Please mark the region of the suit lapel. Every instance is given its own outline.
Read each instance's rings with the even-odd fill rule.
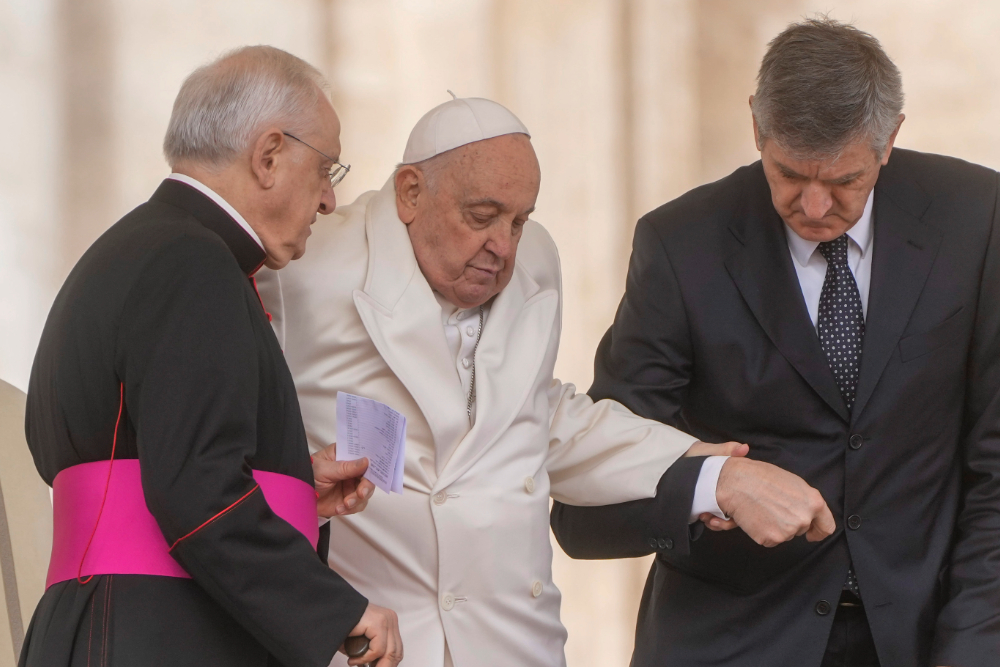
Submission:
[[[404,224],[398,219],[391,180],[372,200],[366,212],[366,229],[369,247],[369,264],[365,288],[354,292],[355,305],[371,339],[385,362],[414,398],[432,431],[438,451],[451,448],[464,433],[463,424],[467,427],[465,399],[455,366],[456,361],[449,352],[441,320],[441,309],[429,285],[419,269]]]
[[[932,267],[941,241],[941,233],[919,220],[929,203],[927,195],[913,183],[895,181],[888,167],[875,188],[874,234],[871,282],[859,382],[853,413],[855,421],[870,398],[907,324]]]
[[[497,295],[491,308],[476,356],[476,371],[477,403],[475,424],[443,467],[437,486],[442,489],[461,477],[508,429],[533,389],[542,359],[548,348],[558,307],[558,293],[554,290],[540,290],[539,286],[523,268],[517,265],[509,285]]]
[[[782,221],[773,207],[762,171],[758,166],[760,183],[750,185],[744,212],[730,228],[738,242],[738,249],[726,259],[726,267],[751,311],[769,338],[785,358],[828,405],[847,422],[851,418],[838,388],[808,314],[788,248]]]

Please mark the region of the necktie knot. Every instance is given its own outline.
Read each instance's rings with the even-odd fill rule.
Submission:
[[[832,241],[819,243],[818,249],[829,264],[837,266],[847,266],[848,260],[848,236],[845,234]]]

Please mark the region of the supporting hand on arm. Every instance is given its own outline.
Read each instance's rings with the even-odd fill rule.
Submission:
[[[799,535],[805,535],[808,541],[820,541],[833,533],[837,527],[832,514],[821,494],[798,476],[771,464],[743,458],[731,458],[723,465],[716,492],[720,508],[732,519],[728,522],[710,515],[703,515],[702,520],[713,530],[727,529],[738,526],[761,546],[772,547],[788,541]]]

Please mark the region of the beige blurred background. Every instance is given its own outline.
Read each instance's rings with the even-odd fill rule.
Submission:
[[[462,96],[488,96],[510,107],[531,130],[544,175],[535,218],[549,229],[560,247],[565,286],[564,334],[556,374],[586,390],[592,378],[592,355],[620,300],[635,220],[639,215],[699,184],[714,180],[755,159],[747,100],[765,44],[789,22],[822,10],[876,34],[903,72],[907,120],[896,145],[952,155],[1000,168],[1000,4],[995,0],[823,0],[157,0],[0,0],[0,368],[0,377],[25,390],[37,340],[56,290],[82,252],[111,223],[148,197],[168,171],[159,151],[174,95],[187,72],[226,49],[249,43],[271,43],[309,60],[327,74],[343,124],[343,158],[354,168],[337,193],[341,203],[382,184],[401,155],[410,126],[429,108],[448,99],[446,88]],[[569,561],[557,548],[555,577],[564,594],[563,619],[569,629],[569,667],[628,665],[638,600],[650,560],[585,563]]]

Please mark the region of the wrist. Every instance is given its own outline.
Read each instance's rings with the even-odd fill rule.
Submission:
[[[735,489],[741,467],[749,461],[745,458],[729,457],[724,463],[721,468],[716,488],[716,500],[720,509],[728,516],[733,516]]]

